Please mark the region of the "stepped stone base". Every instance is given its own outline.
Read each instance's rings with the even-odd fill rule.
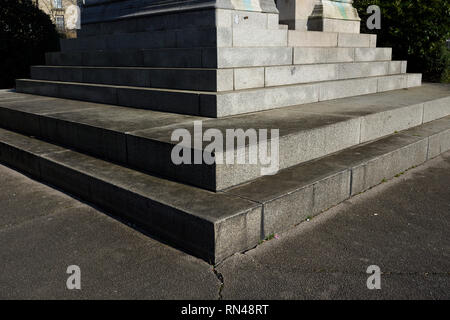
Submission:
[[[30,79],[17,79],[17,93],[0,93],[0,160],[139,225],[150,232],[213,263],[218,262],[234,253],[251,248],[267,235],[284,230],[376,184],[449,148],[450,116],[449,86],[428,85],[421,87],[421,74],[407,74],[407,61],[392,61],[392,49],[376,47],[376,35],[348,33],[358,19],[340,19],[339,24],[350,26],[343,32],[328,32],[289,30],[279,23],[279,17],[272,0],[234,1],[87,0],[80,38],[61,40],[62,52],[46,54],[47,66],[32,66]],[[217,162],[175,165],[170,157],[175,143],[170,137],[175,129],[184,129],[192,135],[194,122],[202,120],[203,130],[216,129],[224,136],[227,129],[279,129],[279,172],[272,176],[263,176],[263,163],[225,165]],[[321,1],[325,9],[320,12],[323,29],[336,28],[327,8],[332,1]],[[254,150],[247,140],[242,149],[233,147],[223,151],[224,155],[235,155],[241,149],[247,157]],[[206,149],[206,145],[184,147],[193,157]],[[350,12],[351,1],[341,0]]]
[[[165,6],[177,9],[154,14],[161,1],[98,1],[88,2],[83,14],[87,17],[77,39],[62,39],[61,52],[46,54],[47,66],[34,66],[31,70],[31,79],[19,79],[15,87],[19,92],[168,112],[217,118],[334,99],[417,86],[421,84],[420,75],[406,73],[406,61],[391,61],[392,53],[389,48],[376,48],[376,35],[355,33],[288,30],[280,25],[278,12],[268,9],[270,1],[252,1],[245,10],[240,7],[247,2],[237,1],[226,2],[198,0],[203,9],[183,10],[175,6],[176,2],[163,2]],[[323,1],[322,7],[316,6],[313,16],[330,19],[334,1]],[[344,1],[347,17],[336,22],[345,24],[355,22],[351,2]],[[194,4],[188,1],[181,1],[182,5]],[[94,19],[95,13],[99,14],[98,20]]]
[[[323,151],[334,152],[318,159],[290,166],[272,176],[266,176],[215,193],[160,177],[163,171],[157,169],[158,177],[119,163],[118,155],[125,150],[128,136],[140,137],[140,141],[151,139],[151,133],[162,138],[161,130],[193,120],[186,116],[108,106],[5,92],[0,94],[0,128],[0,161],[94,204],[112,214],[137,224],[145,230],[212,263],[217,263],[233,254],[253,247],[262,239],[274,233],[283,231],[377,184],[450,149],[450,87],[443,85],[426,85],[420,88],[382,93],[290,108],[285,110],[285,117],[275,119],[263,113],[247,116],[241,119],[233,117],[226,120],[205,120],[206,125],[220,126],[220,121],[228,121],[224,126],[240,127],[244,123],[254,121],[252,125],[287,127],[276,124],[290,119],[299,126],[297,137],[284,133],[303,147],[310,146],[311,155],[321,156]],[[294,144],[281,145],[284,161],[288,161],[290,152],[300,151]],[[347,137],[340,138],[330,133],[338,131],[340,125]],[[321,145],[315,150],[318,141],[330,141],[329,148]],[[350,135],[355,135],[354,146],[339,143],[350,141]],[[335,117],[334,124],[320,122]],[[316,125],[311,125],[311,119],[319,115]],[[144,149],[151,153],[151,143]],[[308,136],[315,143],[307,143]],[[138,131],[129,133],[131,127]],[[302,117],[307,121],[300,123]]]

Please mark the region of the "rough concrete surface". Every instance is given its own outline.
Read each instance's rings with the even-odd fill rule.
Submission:
[[[216,271],[223,276],[223,287],[209,264],[150,238],[83,203],[45,185],[36,182],[6,167],[0,166],[1,191],[0,196],[0,259],[2,266],[0,277],[0,299],[20,298],[31,299],[80,299],[85,298],[116,299],[219,299],[345,299],[349,298],[366,299],[397,298],[450,299],[450,289],[450,152],[351,199],[336,207],[245,253],[234,255],[216,267]],[[80,265],[82,276],[82,290],[66,290],[67,265]],[[381,269],[381,290],[368,290],[366,285],[368,265],[378,265]]]

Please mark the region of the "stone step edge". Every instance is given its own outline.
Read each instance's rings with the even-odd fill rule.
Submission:
[[[249,67],[237,68],[172,68],[138,67],[114,67],[70,66],[31,66],[31,80],[71,82],[76,78],[77,83],[111,85],[128,86],[147,88],[175,90],[195,90],[213,92],[229,92],[247,89],[270,88],[286,85],[304,84],[325,81],[333,81],[365,78],[369,75],[359,74],[354,69],[342,74],[340,70],[348,65],[371,65],[376,66],[383,64],[384,71],[372,76],[402,75],[406,73],[406,61],[370,61],[364,62],[325,63],[317,64],[297,64],[286,66]],[[315,81],[307,81],[303,79],[292,80],[281,70],[288,70],[294,68],[327,68],[326,72],[330,71],[333,77],[327,75],[328,79],[321,78],[311,79]],[[121,83],[114,78],[114,71],[123,72],[142,72],[127,84]],[[93,78],[85,80],[87,72],[106,71],[111,73],[110,78],[103,80],[106,76],[97,73],[98,78],[94,80],[101,79],[102,83],[89,81]],[[178,72],[178,81],[164,81],[160,83],[152,79],[164,73],[170,74],[170,80]],[[77,78],[72,75],[53,73],[58,70],[65,70],[75,69],[78,73]],[[268,75],[275,72],[282,76],[283,80],[277,80],[275,76],[268,80]],[[200,78],[209,79],[209,81],[200,82]],[[150,72],[158,73],[151,76]],[[251,79],[249,84],[246,79]]]
[[[101,208],[141,231],[184,250],[213,264],[237,252],[251,249],[260,239],[259,230],[255,231],[259,223],[250,223],[261,216],[261,205],[238,197],[221,193],[215,193],[148,175],[80,153],[54,145],[36,138],[26,136],[0,128],[0,162],[20,171],[30,176]],[[236,210],[229,210],[228,214],[220,218],[216,218],[203,212],[197,212],[189,206],[190,202],[195,202],[198,198],[203,199],[202,207],[207,203],[212,213],[218,209],[218,201],[222,202],[220,210],[231,201]],[[161,189],[175,196],[191,195],[195,201],[178,201],[174,198],[160,200],[157,191]],[[67,156],[81,159],[78,163],[88,163],[100,172],[90,171],[79,164],[61,159]],[[101,175],[104,167],[110,168],[113,177]],[[146,189],[149,185],[155,188],[155,193]],[[170,234],[172,227],[181,234]],[[248,243],[242,243],[244,237],[249,239]],[[134,186],[131,177],[139,182]],[[230,237],[230,232],[236,232],[235,237]],[[249,226],[241,220],[249,220]],[[47,152],[39,152],[47,149],[51,150]]]
[[[22,79],[16,79],[16,92],[25,93],[99,103],[135,108],[215,118],[268,110],[303,104],[374,93],[421,86],[421,74],[401,74],[396,75],[377,76],[352,79],[325,81],[310,83],[295,84],[221,92],[215,92],[150,88],[92,84],[68,82]],[[276,90],[284,90],[295,91],[303,88],[304,95],[299,99],[290,95],[284,95],[284,101],[276,101],[268,100],[262,105],[257,98],[272,96]],[[371,86],[362,88],[352,86],[346,91],[330,90],[339,86],[348,86],[353,81],[359,85],[363,82]],[[239,99],[243,100],[246,104],[242,104]],[[183,101],[182,106],[179,101]],[[324,91],[322,87],[326,87]]]
[[[142,60],[142,64],[133,64],[137,66],[144,66],[144,53],[152,54],[165,52],[168,54],[180,54],[184,52],[192,59],[192,54],[197,55],[194,62],[191,60],[188,65],[193,65],[198,68],[223,68],[246,67],[279,66],[289,65],[293,64],[294,58],[294,52],[298,49],[349,49],[353,50],[360,49],[390,49],[392,52],[392,48],[382,47],[369,48],[365,47],[320,47],[308,46],[304,47],[292,46],[287,47],[231,47],[215,48],[211,47],[195,48],[167,48],[153,49],[131,50],[120,50],[116,51],[100,50],[87,51],[65,52],[50,52],[46,53],[46,64],[53,64],[53,57],[60,55],[78,55],[78,58],[82,64],[84,59],[88,59],[88,61],[92,61],[91,54],[114,54],[121,55],[125,54],[133,56],[140,55],[139,60]],[[238,64],[230,62],[224,62],[218,63],[217,59],[224,55],[221,51],[229,49],[239,51],[265,49],[272,51],[280,50],[290,52],[289,59],[281,58],[282,63],[279,61],[275,62],[257,63],[258,64],[249,63],[242,65],[242,61]],[[391,61],[389,60],[363,60],[366,61]],[[61,65],[74,66],[77,64],[63,64]],[[168,61],[163,65],[168,66]],[[353,62],[360,62],[354,59]],[[87,66],[90,64],[83,63]],[[185,58],[183,54],[183,59]]]
[[[368,33],[335,32],[306,30],[294,30],[282,28],[268,28],[248,27],[234,28],[223,26],[203,26],[199,27],[190,27],[186,29],[171,29],[149,30],[145,30],[129,32],[120,32],[105,34],[102,33],[98,34],[88,35],[78,38],[73,38],[61,39],[65,42],[73,42],[80,39],[87,40],[101,37],[105,38],[110,37],[118,37],[138,35],[143,35],[171,33],[184,33],[188,31],[190,32],[217,31],[226,30],[231,32],[260,31],[283,31],[293,35],[306,34],[326,38],[332,36],[340,37],[338,36],[341,35],[348,36],[352,38],[359,38],[363,37],[368,38],[373,38],[377,36],[376,34]],[[286,26],[280,23],[280,25]]]
[[[62,163],[51,159],[51,153],[38,154],[29,149],[30,141],[38,142],[43,145],[47,143],[11,132],[0,128],[0,133],[8,132],[23,141],[5,141],[4,134],[0,134],[0,162],[24,172],[41,181],[51,184],[85,200],[99,206],[116,215],[123,216],[121,209],[133,209],[119,202],[127,197],[115,197],[125,191],[133,200],[137,197],[142,202],[142,197],[137,190],[131,190],[124,185],[115,184],[80,171]],[[404,158],[405,150],[413,152],[416,146],[420,145],[424,155],[420,160],[413,163],[407,162],[402,168],[396,167],[398,172],[386,174],[383,169],[389,166],[377,166],[380,171],[372,181],[377,181],[371,185],[365,185],[363,191],[368,189],[414,166],[419,165],[432,158],[450,149],[450,125],[447,128],[438,132],[431,132],[415,141],[393,151],[366,161],[354,167],[344,168],[310,182],[299,189],[271,200],[279,202],[283,200],[292,202],[292,196],[298,196],[302,202],[303,194],[299,191],[311,188],[330,193],[330,198],[322,195],[320,199],[331,198],[334,201],[316,201],[313,213],[318,214],[346,200],[356,194],[352,187],[356,175],[354,170],[361,170],[365,173],[376,164],[386,160],[392,163]],[[265,208],[270,203],[267,201],[258,205],[249,202],[251,208],[246,211],[232,215],[215,223],[221,222],[222,226],[218,227],[214,226],[214,253],[185,241],[181,241],[175,236],[149,225],[142,226],[142,218],[132,217],[124,217],[136,223],[146,231],[154,233],[173,244],[214,264],[218,263],[235,253],[244,251],[255,246],[272,231],[261,230],[262,222]],[[95,182],[100,189],[86,195],[78,189],[66,190],[64,184],[69,181],[75,181],[80,185],[84,182],[92,189]],[[336,192],[335,185],[335,177],[345,175],[347,191],[337,197],[331,195]],[[56,180],[44,172],[50,173],[60,172],[65,173],[68,180]],[[224,191],[213,195],[219,195],[233,196],[232,191]],[[63,148],[55,150],[52,154],[72,152]],[[154,203],[154,207],[159,206],[173,208],[168,204]],[[326,160],[329,156],[312,162],[313,165]],[[284,231],[289,228],[284,227],[276,227],[277,232]],[[41,170],[44,163],[49,171]],[[115,199],[120,203],[111,203],[107,202]],[[407,135],[410,129],[400,133]],[[382,139],[368,144],[380,143]],[[356,150],[366,145],[352,148]],[[224,249],[218,249],[220,245],[224,245]],[[211,203],[212,211],[216,204]],[[25,163],[16,162],[20,159]],[[193,223],[200,224],[200,220]],[[245,239],[245,243],[238,243]],[[234,230],[234,234],[228,233]],[[229,241],[234,242],[230,246]],[[104,198],[98,197],[103,194]],[[190,186],[194,190],[199,190]]]
[[[300,183],[295,187],[284,188],[283,194],[263,200],[258,200],[258,194],[254,197],[248,196],[242,190],[257,184],[263,189],[275,187],[278,180],[275,176],[264,177],[246,184],[224,190],[224,192],[242,197],[262,204],[264,214],[262,224],[266,228],[260,232],[265,237],[287,230],[355,196],[379,185],[390,179],[403,175],[405,171],[414,168],[439,155],[450,150],[450,115],[422,125],[399,132],[386,137],[347,149],[297,166],[282,171],[292,171],[298,168],[303,168],[301,179],[306,175],[306,183]],[[366,159],[351,160],[351,154],[363,154],[372,148],[375,155],[370,154]],[[279,214],[278,206],[285,204],[283,215]],[[319,177],[312,179],[307,179],[310,172]],[[390,145],[390,150],[375,151],[377,148],[381,149]],[[331,165],[334,161],[338,162],[335,168]]]
[[[233,69],[239,69],[267,68],[288,67],[324,65],[332,65],[341,64],[345,65],[356,64],[375,63],[382,62],[408,62],[405,60],[373,60],[369,61],[354,61],[332,62],[319,62],[309,63],[289,64],[285,64],[265,66],[253,66],[231,67],[218,68],[210,67],[166,67],[144,66],[96,66],[74,65],[32,65],[31,68],[58,68],[67,69],[71,68],[86,69],[126,69],[132,70],[136,69],[149,70],[177,70],[208,71],[215,71]]]
[[[240,180],[223,185],[223,181],[216,176],[214,180],[210,175],[210,167],[205,164],[194,166],[196,174],[203,178],[196,180],[191,176],[194,168],[187,169],[182,166],[174,168],[170,166],[159,168],[157,163],[151,166],[146,162],[142,162],[137,154],[143,155],[144,150],[151,150],[150,153],[161,159],[170,159],[170,151],[176,143],[139,135],[140,130],[123,132],[81,122],[72,121],[67,119],[59,119],[57,115],[36,114],[31,111],[22,111],[11,108],[4,108],[0,106],[0,112],[5,120],[0,122],[4,128],[44,139],[63,146],[76,149],[81,152],[122,164],[141,172],[157,173],[169,179],[183,183],[188,183],[203,189],[215,191],[221,190],[262,177],[257,169],[252,175]],[[304,150],[308,157],[297,158],[290,155],[280,167],[280,169],[286,169],[333,153],[387,136],[396,131],[404,130],[450,114],[445,110],[440,110],[439,106],[450,101],[450,96],[411,104],[403,105],[371,114],[350,117],[346,116],[342,117],[339,122],[323,125],[313,128],[309,128],[307,132],[322,132],[322,134],[341,128],[361,128],[357,136],[343,134],[349,142],[338,144],[332,148],[328,144],[323,147],[323,152],[312,152],[313,148]],[[90,146],[86,147],[83,143],[75,143],[64,138],[55,138],[42,127],[42,123],[61,125],[71,132],[89,128],[89,136],[81,135],[85,139],[92,141],[95,133],[102,137],[102,148]],[[288,149],[283,147],[301,138],[304,133],[300,127],[297,132],[293,132],[280,136],[280,157],[286,155]],[[123,139],[125,154],[120,153],[111,146],[111,141],[120,136]],[[222,177],[229,177],[242,167],[222,169]],[[183,128],[185,123],[177,125],[170,125],[166,128]],[[384,122],[383,128],[378,128],[376,123]],[[40,126],[22,125],[28,123],[36,123]],[[405,118],[403,114],[411,114],[410,118]],[[367,124],[373,120],[375,125]],[[242,169],[249,174],[247,169]]]
[[[393,78],[399,76],[417,76],[422,74],[414,73],[400,73],[396,74],[391,74],[379,76],[371,76],[352,78],[339,79],[335,80],[318,81],[294,84],[287,84],[264,87],[252,88],[214,92],[198,90],[175,89],[165,88],[144,87],[113,85],[93,83],[87,83],[68,81],[45,80],[24,78],[20,79],[16,79],[16,82],[29,82],[44,83],[60,85],[73,85],[78,86],[93,87],[117,89],[130,89],[146,91],[191,94],[197,95],[216,96],[244,93],[246,92],[259,91],[266,89],[273,89],[291,87],[306,85],[317,85],[331,83],[338,83],[341,81],[362,80],[367,79]],[[21,91],[16,89],[17,93]]]

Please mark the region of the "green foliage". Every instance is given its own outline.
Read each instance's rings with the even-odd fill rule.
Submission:
[[[0,88],[10,88],[14,86],[15,78],[29,77],[29,67],[32,65],[43,64],[45,59],[45,52],[52,51],[57,51],[59,46],[59,36],[49,16],[39,9],[29,0],[1,0],[0,10]]]
[[[450,37],[450,0],[356,0],[353,5],[358,9],[361,19],[361,32],[368,33],[376,33],[378,37],[378,47],[393,47],[393,59],[398,60],[408,60],[408,72],[416,72],[423,73],[424,80],[438,82],[449,82],[450,74],[450,53],[445,44]],[[366,12],[369,5],[378,5],[381,9],[381,30],[367,30],[366,25],[367,18],[371,15]]]

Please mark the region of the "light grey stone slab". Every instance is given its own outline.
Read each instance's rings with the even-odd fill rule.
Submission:
[[[445,135],[450,127],[450,123],[448,119],[446,123],[442,122],[432,133],[428,132],[423,138],[409,134],[397,134],[364,145],[356,146],[350,149],[310,162],[292,167],[281,171],[276,176],[267,176],[245,184],[228,189],[224,192],[246,198],[263,204],[263,231],[265,236],[287,229],[347,199],[351,196],[368,189],[412,167],[423,163],[427,158],[428,136],[438,138],[437,134]],[[447,136],[444,141],[449,141]]]
[[[306,114],[297,109],[281,110],[277,112],[258,113],[215,120],[202,121],[203,132],[209,129],[219,130],[225,138],[227,129],[235,129],[252,130],[267,129],[271,135],[271,129],[278,129],[280,137],[278,142],[279,154],[275,168],[282,169],[303,162],[332,153],[359,143],[360,131],[360,119],[330,115]],[[205,164],[180,166],[176,167],[170,165],[170,151],[176,143],[170,140],[171,135],[174,130],[180,128],[188,130],[192,135],[194,131],[192,123],[183,123],[179,125],[130,133],[128,146],[130,165],[145,170],[151,170],[167,176],[173,176],[185,182],[216,190],[220,190],[259,177],[264,173],[260,170],[264,167],[258,160],[255,164],[247,163],[217,164],[213,167]],[[244,153],[248,156],[249,150],[248,141],[247,140]],[[231,154],[235,154],[237,149],[233,148]],[[203,142],[203,149],[208,143]],[[327,139],[330,135],[334,139]]]
[[[450,150],[450,129],[447,130],[442,132],[441,132],[429,137],[428,155],[428,159],[430,159],[436,157],[441,154],[449,150]]]
[[[286,28],[280,28],[279,20],[279,16],[278,14],[270,13],[268,14],[267,15],[267,28],[270,29],[280,29],[287,30],[287,26]]]
[[[325,82],[320,84],[320,94],[319,101],[335,99],[366,94],[369,94],[377,92],[377,78],[363,78],[361,79],[344,80]]]
[[[216,74],[216,85],[217,83],[216,90],[219,91],[229,91],[234,89],[235,78],[234,77],[235,73],[234,70],[230,69],[218,69],[220,70],[215,70]],[[202,91],[205,89],[199,89]]]
[[[392,75],[394,76],[386,77],[382,77],[378,78],[378,87],[377,91],[380,92],[388,91],[393,90],[402,89],[407,87],[407,75]]]
[[[401,133],[408,135],[415,137],[419,137],[428,138],[428,152],[427,159],[433,158],[449,150],[450,148],[450,116],[446,115],[448,116],[428,122],[420,126],[412,128]]]
[[[227,27],[235,29],[239,28],[254,29],[268,29],[268,16],[266,13],[245,11],[235,10],[222,10],[220,9],[216,11],[216,17],[217,25],[220,26]]]
[[[337,65],[333,64],[317,64],[313,65],[298,65],[292,66],[270,67],[265,67],[265,85],[268,86],[287,85],[292,84],[313,82],[335,80],[338,78]]]
[[[292,64],[293,58],[292,48],[282,47],[270,47],[260,48],[254,47],[256,48],[218,48],[216,52],[217,58],[216,64],[218,68],[247,67],[251,67],[275,65],[287,65]],[[210,66],[209,62],[206,66]]]
[[[338,33],[338,41],[337,46],[340,47],[356,47],[354,48],[361,47],[372,48],[376,47],[376,35],[366,34],[344,33]]]
[[[320,48],[294,47],[294,64],[303,64],[326,63],[349,62],[354,62],[354,48]]]
[[[262,225],[262,232],[265,237],[289,228],[306,220],[326,209],[348,198],[350,189],[350,171],[343,166],[324,162],[316,161],[281,171],[276,175],[263,177],[256,181],[226,190],[226,193],[252,199],[264,206]]]
[[[359,62],[368,61],[387,61],[391,60],[392,56],[392,48],[355,48],[355,61],[361,61]]]
[[[293,86],[257,89],[227,93],[218,93],[215,98],[216,100],[216,116],[221,117],[243,113],[246,113],[300,104],[314,102],[318,101],[318,85],[299,85]],[[203,115],[208,116],[208,106],[210,102],[208,96],[201,96],[200,104],[202,109]]]
[[[248,30],[241,28],[233,29],[233,47],[274,47],[287,46],[287,38],[288,30],[270,29],[265,30],[261,29],[256,29]]]
[[[415,143],[411,144],[375,159],[371,160],[364,164],[352,169],[352,195],[357,194],[374,186],[381,183],[387,179],[391,178],[400,173],[414,166],[421,164],[427,160],[427,153],[428,143],[427,139],[423,139]]]
[[[314,31],[306,31],[288,30],[288,46],[297,47],[338,47],[338,33],[333,33]]]
[[[357,144],[359,140],[359,119],[351,119],[347,121],[330,117],[320,119],[313,117],[296,118],[294,114],[291,119],[297,119],[299,124],[308,121],[311,123],[316,123],[320,122],[323,126],[311,128],[305,128],[288,135],[285,132],[281,131],[282,136],[279,140],[279,162],[276,167],[281,170],[322,156]],[[216,188],[221,190],[262,176],[261,168],[266,168],[269,166],[261,165],[258,161],[258,165],[216,165]],[[327,139],[326,136],[332,136],[336,139]],[[248,150],[246,150],[246,155],[248,154]]]
[[[426,102],[424,104],[424,110],[423,121],[424,123],[432,121],[446,116],[450,114],[450,97],[446,97],[432,101]],[[450,94],[450,90],[449,88],[449,92]]]
[[[383,112],[376,113],[369,115],[363,117],[361,123],[361,143],[377,139],[384,136],[422,124],[423,104],[418,104],[401,108],[397,108]]]
[[[410,73],[408,74],[407,75],[407,87],[409,88],[414,87],[421,86],[422,82],[422,74],[414,74]]]
[[[234,69],[234,89],[237,90],[255,88],[264,87],[265,71],[263,67],[257,68],[244,68]]]
[[[402,61],[402,66],[401,73],[406,73],[407,71],[407,61]]]
[[[400,74],[402,73],[402,69],[403,61],[392,61],[390,62],[389,63],[389,74]]]
[[[337,73],[339,79],[346,79],[368,77],[389,75],[389,62],[361,62],[359,63],[347,63],[339,64],[337,68],[338,68]]]

